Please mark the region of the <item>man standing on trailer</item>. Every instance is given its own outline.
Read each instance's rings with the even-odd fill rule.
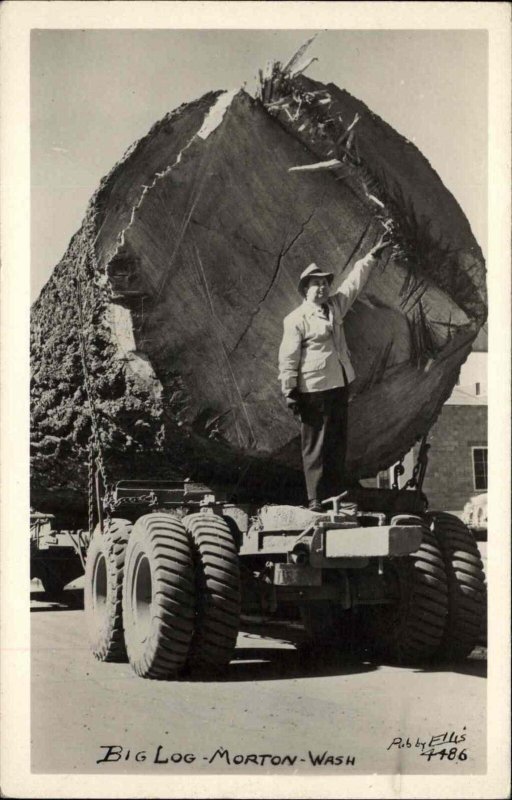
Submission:
[[[321,500],[341,493],[344,489],[349,385],[355,377],[343,329],[343,319],[364,287],[374,266],[389,243],[384,234],[366,256],[355,262],[334,293],[330,295],[333,273],[323,271],[313,262],[301,274],[298,286],[299,292],[304,298],[304,302],[284,319],[284,333],[279,352],[279,375],[286,403],[293,413],[300,415],[302,456],[309,506],[313,511],[321,511]]]

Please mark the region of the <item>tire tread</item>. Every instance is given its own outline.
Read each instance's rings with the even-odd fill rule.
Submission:
[[[240,610],[241,598],[238,556],[231,532],[226,522],[222,518],[198,513],[184,519],[195,548],[196,556],[196,590],[197,594],[196,615],[196,625],[188,662],[192,669],[220,669],[228,664],[235,648],[240,622]]]

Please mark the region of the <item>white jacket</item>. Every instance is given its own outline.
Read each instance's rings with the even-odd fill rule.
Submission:
[[[329,320],[324,319],[320,308],[316,304],[305,301],[284,319],[284,333],[279,352],[279,373],[283,394],[287,395],[294,388],[306,393],[340,387],[354,380],[355,376],[345,338],[343,327],[343,318],[363,289],[374,265],[378,259],[369,253],[364,259],[357,260],[335,292],[328,298]]]

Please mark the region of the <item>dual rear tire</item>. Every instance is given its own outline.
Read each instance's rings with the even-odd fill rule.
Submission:
[[[132,522],[122,519],[111,519],[106,525],[103,533],[98,525],[94,532],[87,553],[84,587],[84,600],[90,644],[94,657],[101,661],[121,662],[127,659],[123,630],[122,593],[126,546],[132,529]]]
[[[135,524],[127,546],[123,587],[123,613],[126,650],[131,666],[139,676],[147,678],[168,678],[174,675],[185,665],[194,629],[194,569],[191,550],[187,534],[181,522],[170,515],[156,513],[143,516]]]
[[[187,529],[192,537],[194,557],[196,564],[196,592],[196,623],[189,655],[189,666],[199,670],[207,669],[217,671],[225,667],[231,659],[235,646],[240,624],[241,600],[239,558],[228,524],[219,516],[206,516],[199,512],[186,518]]]
[[[469,529],[455,516],[442,512],[427,514],[424,521],[423,540],[419,550],[410,557],[391,559],[387,565],[395,602],[369,609],[367,614],[368,640],[378,653],[391,661],[404,664],[426,661],[456,662],[465,659],[479,642],[486,612],[486,587],[482,561],[475,541]]]
[[[367,614],[368,638],[371,647],[381,656],[393,662],[404,664],[419,662],[432,658],[441,644],[448,614],[448,586],[443,557],[435,533],[424,523],[422,545],[412,556],[389,559],[385,564],[385,578],[392,601],[387,604],[369,607]]]
[[[427,518],[436,536],[438,544],[443,556],[447,576],[448,596],[448,612],[442,638],[436,653],[439,659],[447,661],[456,661],[465,659],[480,641],[486,626],[487,598],[487,590],[483,565],[477,545],[473,535],[463,522],[455,516],[442,512],[432,512]]]
[[[139,518],[133,526],[125,520],[112,520],[103,534],[96,529],[91,542],[86,566],[85,599],[90,639],[95,657],[102,661],[128,660],[136,673],[143,678],[167,679],[174,677],[185,668],[207,668],[221,669],[228,664],[232,656],[238,632],[240,611],[240,580],[236,547],[226,522],[218,515],[199,513],[186,518],[187,528],[178,518],[166,513],[152,513]]]

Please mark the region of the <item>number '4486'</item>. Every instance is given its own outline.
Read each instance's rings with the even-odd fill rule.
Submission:
[[[432,748],[420,754],[426,757],[429,762],[433,757],[439,757],[441,760],[446,759],[450,761],[463,761],[467,760],[467,753],[465,748],[459,750],[456,746],[449,749],[445,748],[438,750]]]

